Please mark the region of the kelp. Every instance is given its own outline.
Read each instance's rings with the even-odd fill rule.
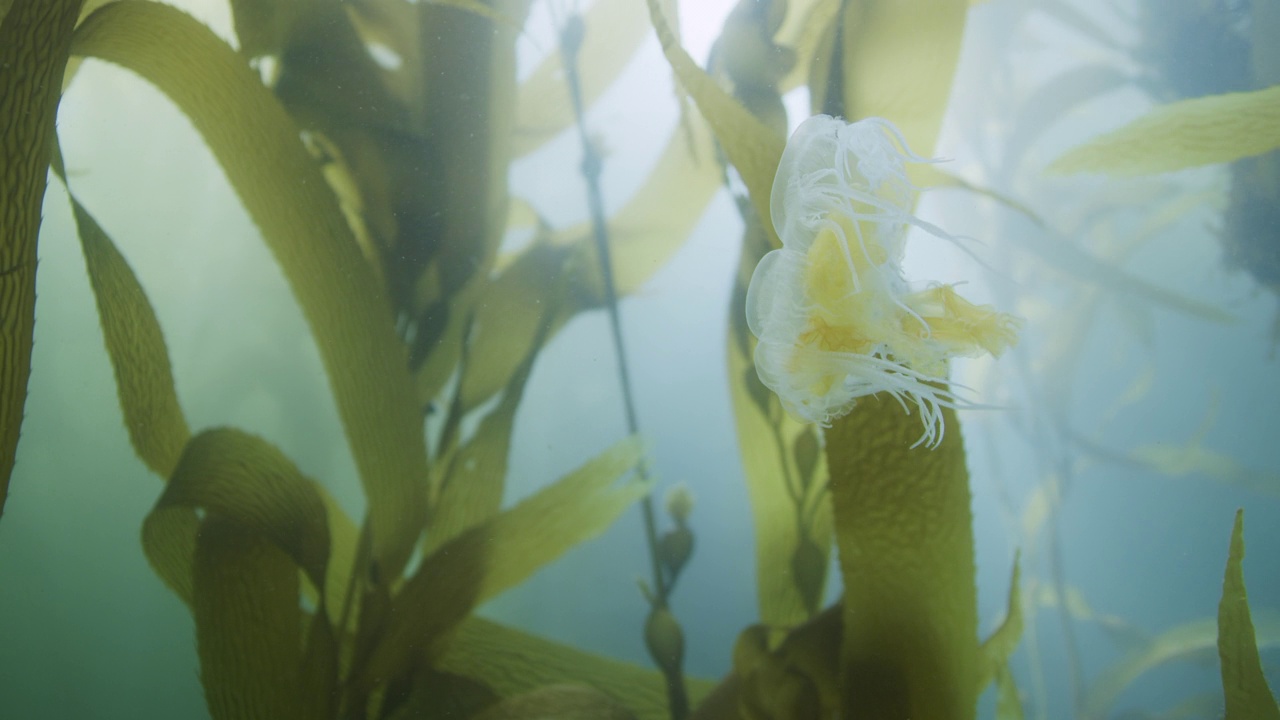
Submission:
[[[423,481],[427,476],[420,410],[415,406],[403,348],[390,325],[388,307],[320,173],[298,140],[300,131],[241,58],[198,22],[165,5],[141,2],[123,2],[106,5],[78,27],[73,52],[109,60],[128,67],[154,83],[185,111],[211,148],[281,266],[316,339],[372,510],[374,556],[393,574],[403,566],[422,527],[426,509]]]
[[[518,582],[569,547],[600,532],[628,505],[651,489],[647,483],[612,484],[639,461],[639,442],[629,440],[510,510],[498,512],[513,416],[536,352],[558,313],[548,306],[503,398],[466,444],[449,446],[434,498],[441,529],[412,577],[396,579],[411,548],[380,549],[376,500],[361,535],[329,495],[268,442],[233,429],[208,430],[191,437],[174,389],[163,336],[144,292],[107,235],[73,195],[74,209],[131,440],[139,454],[168,484],[143,527],[143,544],[155,569],[193,609],[206,694],[214,717],[307,717],[392,713],[411,699],[414,681],[437,682],[432,663],[450,647],[453,631],[479,602]],[[336,338],[390,352],[387,362],[404,361],[376,275],[365,275],[357,244],[292,123],[233,52],[187,16],[161,5],[125,2],[96,12],[78,31],[75,51],[122,62],[154,82],[190,114],[272,246],[316,335],[336,395],[367,395],[366,405],[394,398],[411,412],[386,412],[377,430],[396,438],[413,431],[421,457],[399,465],[420,468],[408,479],[409,503],[425,502],[428,483],[421,425],[406,371],[386,373],[357,359]],[[351,431],[361,403],[346,406],[344,423],[356,454],[370,435]],[[583,696],[548,693],[553,705],[576,708]],[[265,204],[264,185],[296,186]],[[325,283],[336,284],[338,296],[324,301],[314,290]],[[258,168],[247,159],[260,154],[272,160]],[[313,598],[313,611],[299,605],[300,593]],[[512,706],[499,704],[494,716],[510,716]],[[203,77],[199,84],[185,85],[185,74]],[[389,480],[376,474],[365,487]],[[244,113],[233,123],[223,111]],[[401,528],[412,539],[421,527]]]
[[[1162,106],[1120,128],[1069,151],[1050,164],[1049,171],[1059,173],[1099,172],[1117,175],[1152,174],[1211,164],[1225,163],[1273,151],[1280,146],[1280,85],[1260,90],[1224,94],[1179,101]]]
[[[13,7],[6,4],[0,23],[0,116],[5,119],[0,190],[3,206],[0,210],[0,310],[5,318],[0,327],[0,510],[2,517],[19,438],[30,372],[35,313],[36,249],[60,87],[58,80],[68,60],[71,31],[83,0],[58,0],[54,2],[22,0]]]
[[[826,435],[840,565],[844,581],[844,639],[841,653],[843,708],[846,717],[963,719],[975,717],[979,675],[975,573],[969,486],[959,425],[951,411],[945,410],[947,430],[938,448],[922,452],[911,447],[919,435],[919,420],[890,398],[876,397],[860,400],[851,413],[833,423]]]
[[[269,441],[232,428],[187,428],[156,316],[126,261],[73,193],[72,204],[131,443],[149,468],[167,481],[143,527],[143,547],[155,570],[193,612],[205,694],[213,717],[478,717],[670,717],[661,675],[472,617],[475,607],[605,528],[652,484],[616,481],[642,461],[639,439],[623,440],[520,504],[501,509],[518,409],[539,351],[572,316],[610,301],[584,227],[556,229],[505,193],[506,165],[569,122],[558,109],[531,123],[556,76],[554,55],[518,90],[511,52],[528,3],[358,1],[235,3],[239,53],[173,9],[126,0],[95,13],[77,34],[77,51],[131,67],[171,96],[206,139],[281,265],[321,351],[371,507],[359,524]],[[960,429],[953,412],[940,448],[908,450],[919,422],[888,398],[866,399],[828,431],[793,421],[758,379],[741,305],[754,262],[777,243],[766,200],[783,142],[782,90],[808,78],[815,106],[857,116],[880,113],[904,126],[913,149],[927,155],[940,127],[968,2],[744,3],[734,12],[708,73],[683,51],[661,4],[647,5],[667,59],[701,114],[684,118],[640,192],[608,221],[617,296],[635,291],[680,244],[724,177],[717,150],[743,180],[744,249],[731,308],[730,383],[755,521],[760,622],[739,635],[730,673],[718,686],[691,678],[688,692],[698,718],[972,717],[982,688],[996,684],[998,718],[1023,716],[1008,660],[1033,612],[1024,612],[1016,559],[1005,618],[986,642],[978,642],[970,490]],[[634,26],[638,5],[602,0],[590,10],[582,87],[588,103],[615,77],[642,35]],[[1225,686],[1255,689],[1243,586],[1229,565],[1221,637]],[[840,603],[821,608],[833,536],[846,592]],[[655,605],[647,636],[683,637],[683,629]],[[500,257],[503,230],[523,222],[535,239]],[[617,35],[592,34],[602,18],[627,18]],[[394,55],[398,63],[373,62],[368,45]],[[274,58],[265,84],[251,63]],[[422,415],[444,414],[426,434]]]
[[[1243,535],[1243,509],[1236,512],[1217,618],[1217,643],[1225,701],[1225,720],[1274,720],[1280,717],[1280,706],[1267,683],[1261,667],[1255,631],[1248,602],[1243,573],[1245,549]]]

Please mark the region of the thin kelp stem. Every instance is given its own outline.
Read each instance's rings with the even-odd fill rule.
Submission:
[[[577,58],[585,32],[582,16],[573,11],[565,19],[560,38],[562,60],[575,118],[575,122],[583,149],[582,171],[586,181],[593,236],[599,259],[606,307],[609,317],[624,405],[628,432],[633,435],[639,431],[622,331],[608,239],[607,224],[600,181],[602,158],[587,134]],[[654,632],[654,618],[660,616],[674,625],[668,606],[669,585],[664,574],[659,554],[658,539],[652,496],[647,494],[640,502],[647,545],[649,552],[654,593],[650,598],[651,614],[646,629],[647,636]],[[647,637],[654,660],[662,670],[666,679],[669,709],[673,720],[684,720],[689,714],[688,699],[678,657],[657,657],[651,638]],[[638,471],[643,481],[648,479],[647,464],[641,461]]]

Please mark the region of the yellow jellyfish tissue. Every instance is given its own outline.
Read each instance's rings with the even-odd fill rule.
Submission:
[[[906,175],[906,162],[930,162],[911,153],[899,131],[887,120],[873,117],[852,123],[821,114],[802,122],[786,146],[772,187],[770,215],[784,246],[763,256],[750,281],[746,301],[748,326],[759,341],[754,356],[758,375],[796,419],[825,425],[849,412],[859,397],[886,391],[907,410],[917,407],[925,430],[916,445],[938,446],[944,434],[942,408],[967,405],[946,386],[947,359],[958,356],[998,355],[1015,342],[1019,319],[964,300],[950,285],[934,284],[916,292],[910,289],[901,268],[907,231],[913,226],[953,242],[956,238],[911,213],[917,191]]]

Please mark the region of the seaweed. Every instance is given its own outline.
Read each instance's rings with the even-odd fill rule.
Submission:
[[[213,718],[610,717],[955,719],[976,718],[980,693],[995,686],[997,718],[1023,717],[1012,657],[1037,607],[1057,607],[1063,623],[1096,622],[1136,650],[1083,697],[1086,717],[1105,717],[1116,694],[1152,666],[1218,648],[1228,718],[1277,717],[1255,647],[1276,642],[1270,614],[1251,615],[1244,589],[1242,515],[1237,515],[1217,624],[1197,623],[1146,639],[1123,620],[1092,611],[1056,565],[1052,583],[1023,582],[1021,560],[1053,518],[1066,483],[1045,482],[1024,517],[1003,617],[983,640],[979,630],[972,493],[962,424],[949,403],[936,405],[938,433],[920,447],[920,417],[891,392],[869,396],[820,424],[799,421],[761,379],[745,307],[756,263],[782,243],[769,200],[787,140],[786,91],[807,84],[812,110],[890,118],[911,148],[928,155],[937,142],[971,2],[742,2],[734,9],[705,70],[682,47],[666,3],[604,0],[562,19],[562,49],[517,83],[514,42],[529,18],[529,1],[232,0],[238,49],[174,7],[134,0],[92,4],[77,27],[81,2],[17,0],[0,5],[0,116],[12,125],[0,190],[4,206],[3,477],[7,485],[21,420],[35,309],[34,256],[47,166],[66,185],[130,444],[162,485],[141,526],[142,549],[158,577],[191,611],[206,705]],[[78,196],[53,134],[59,75],[72,57],[97,58],[128,68],[160,89],[184,112],[214,154],[284,275],[316,343],[368,508],[354,519],[328,488],[341,477],[311,477],[270,439],[228,426],[193,427],[181,402],[161,323],[128,259]],[[674,253],[721,184],[733,191],[743,223],[742,254],[728,310],[727,373],[756,533],[757,622],[741,630],[726,676],[715,682],[685,675],[682,658],[699,627],[674,616],[672,589],[690,566],[696,529],[687,492],[668,495],[669,530],[660,532],[631,393],[618,305]],[[635,503],[643,507],[650,567],[643,637],[658,671],[595,655],[475,616],[476,608],[602,531]],[[524,393],[543,350],[573,317],[598,308],[610,313],[629,434],[520,503],[504,506],[509,479],[524,470],[509,459]],[[601,199],[602,152],[589,135],[585,111],[615,79],[645,37],[645,10],[689,107],[641,190],[610,217]],[[1144,172],[1173,163],[1220,162],[1273,149],[1273,95],[1267,90],[1172,104],[1130,136],[1062,160],[1065,171],[1128,162]],[[509,164],[574,125],[582,142],[591,224],[557,229],[507,188]],[[1215,471],[1231,482],[1255,482],[1253,474],[1200,446],[1198,436],[1181,454],[1138,448],[1118,460],[1174,473]],[[1055,118],[1119,76],[1101,65],[1062,80],[1067,95],[1026,122]],[[910,176],[920,184],[958,187],[1013,207],[1047,231],[1051,224],[1019,198],[926,167]],[[1174,157],[1161,142],[1184,137],[1188,121],[1232,136],[1199,156]],[[1125,283],[1115,263],[1083,254],[1077,273]],[[1156,301],[1221,321],[1221,312],[1147,286]],[[949,398],[943,359],[925,380]],[[515,251],[502,244],[512,228],[533,238]],[[1033,126],[1010,143],[1020,153],[1038,137]],[[1087,325],[1101,296],[1091,292],[1080,304]],[[1074,355],[1065,353],[1057,380],[1069,386]],[[935,287],[921,294],[945,306],[950,288]]]

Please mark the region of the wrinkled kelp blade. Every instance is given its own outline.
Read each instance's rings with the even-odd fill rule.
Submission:
[[[1263,90],[1202,97],[1166,104],[1126,125],[1067,152],[1049,165],[1049,171],[1058,173],[1095,172],[1117,175],[1153,174],[1204,165],[1228,162],[1280,149],[1280,84]]]
[[[1230,543],[1229,555],[1218,612],[1218,648],[1225,701],[1225,720],[1280,720],[1280,709],[1263,673],[1243,575],[1243,562],[1245,551],[1243,535],[1243,510],[1237,510]]]
[[[667,58],[681,84],[692,98],[747,187],[753,204],[764,228],[776,245],[780,245],[774,233],[769,210],[771,187],[785,143],[719,86],[685,51],[672,31],[657,0],[647,0],[652,22]]]
[[[163,494],[144,522],[144,546],[150,536],[145,529],[197,509],[207,514],[197,533],[192,600],[205,685],[213,712],[215,693],[226,693],[229,713],[255,711],[256,706],[235,706],[236,683],[250,683],[243,693],[252,695],[259,681],[241,676],[237,665],[257,662],[238,653],[266,652],[274,662],[288,663],[272,669],[273,678],[289,677],[290,691],[262,691],[263,708],[274,703],[302,702],[315,711],[329,702],[336,678],[337,650],[324,601],[313,616],[305,653],[301,650],[298,569],[304,570],[314,588],[325,588],[330,546],[328,509],[320,492],[276,447],[256,437],[233,429],[215,429],[198,434],[189,442]],[[277,629],[266,632],[254,623],[290,622],[292,635]],[[226,581],[237,563],[244,563],[245,579],[239,582]],[[230,640],[222,635],[255,632],[263,636],[256,640]],[[274,594],[275,587],[256,587],[259,582],[274,583],[287,590],[288,601]],[[202,582],[212,567],[223,587]],[[262,650],[251,643],[289,644]],[[159,548],[146,547],[149,557],[163,551]],[[284,560],[286,570],[281,570],[277,558]]]
[[[298,603],[298,576],[294,563],[268,540],[236,523],[214,516],[202,523],[196,549],[193,608],[202,681],[210,714],[214,720],[304,720],[300,686],[302,618]]]
[[[270,540],[303,569],[316,587],[324,587],[330,544],[326,506],[313,482],[304,476],[287,457],[267,441],[239,430],[221,428],[201,432],[189,442],[153,513],[159,513],[173,507],[199,508],[225,517]]]
[[[63,70],[67,63],[72,28],[83,0],[19,0],[4,13],[0,28],[0,115],[5,124],[0,139],[0,271],[0,387],[0,516],[3,512],[22,422],[33,344],[37,242]]]
[[[925,0],[913,2],[894,0],[856,0],[846,3],[843,19],[843,45],[840,53],[844,116],[852,121],[872,116],[887,118],[897,126],[914,152],[924,156],[932,155],[941,125],[959,55],[969,4],[968,0]]]
[[[483,524],[470,529],[432,553],[394,599],[383,643],[376,649],[366,665],[360,681],[370,690],[380,678],[398,678],[414,656],[431,661],[443,651],[447,633],[457,626],[476,605],[517,584],[576,545],[601,533],[632,503],[651,490],[649,483],[632,481],[618,485],[615,481],[634,467],[642,454],[639,439],[631,438],[618,443],[567,476]]]
[[[548,684],[575,682],[587,684],[615,698],[643,720],[669,720],[663,676],[653,670],[589,653],[479,618],[472,618],[462,624],[448,651],[440,660],[441,669],[484,682],[501,696],[512,696]],[[712,690],[712,683],[686,677],[691,703],[696,705]]]
[[[545,687],[508,698],[475,716],[474,720],[564,720],[634,720],[635,716],[629,710],[607,695],[597,690],[579,684],[563,684]]]
[[[167,94],[188,116],[209,145],[282,268],[316,338],[369,502],[376,554],[386,570],[394,575],[407,559],[420,529],[425,509],[426,453],[420,413],[415,402],[404,349],[392,327],[389,308],[318,168],[302,146],[296,126],[242,58],[201,24],[173,8],[151,2],[121,2],[102,7],[77,29],[74,52],[114,62],[135,71]]]
[[[132,270],[111,239],[75,197],[71,195],[72,207],[103,332],[106,349],[112,365],[124,420],[133,447],[145,464],[161,478],[167,480],[174,469],[190,436],[189,429],[177,396],[165,340],[154,310]]]
[[[975,717],[979,660],[974,553],[968,477],[959,423],[953,411],[944,410],[946,433],[937,449],[910,448],[920,437],[922,420],[885,395],[861,398],[851,412],[825,432],[840,567],[844,578],[843,714],[844,718],[929,718],[933,720],[964,720]]]
[[[127,262],[108,235],[69,190],[71,202],[104,337],[105,346],[113,368],[121,408],[132,445],[143,462],[164,481],[169,480],[191,435],[176,393],[170,362],[161,329],[150,303]],[[161,519],[143,524],[143,549],[156,574],[189,606],[192,602],[192,567],[199,521],[193,508],[175,508]]]

